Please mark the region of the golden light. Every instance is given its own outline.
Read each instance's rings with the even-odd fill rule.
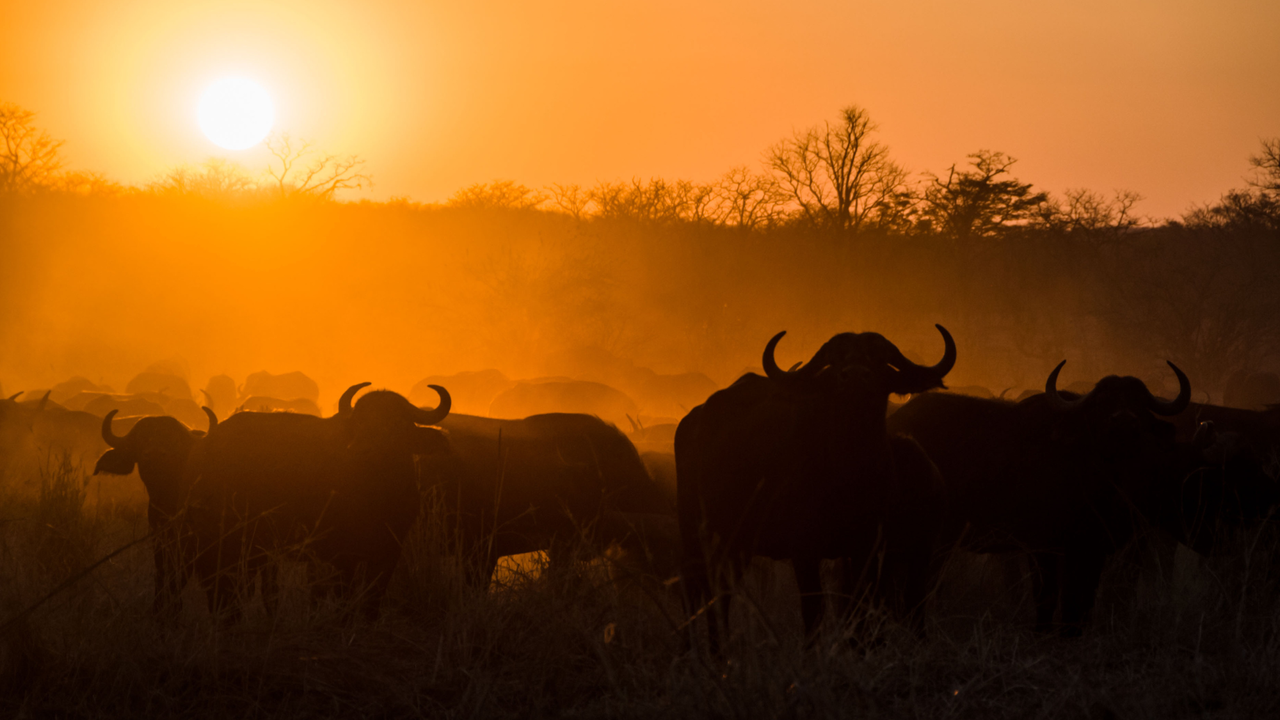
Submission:
[[[274,107],[270,97],[262,86],[248,79],[236,77],[228,77],[216,81],[203,93],[198,106],[197,114],[200,128],[210,140],[221,147],[232,150],[246,149],[262,141],[271,129],[274,119]]]

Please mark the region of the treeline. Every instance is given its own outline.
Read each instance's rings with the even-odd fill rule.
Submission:
[[[43,269],[10,287],[5,307],[20,308],[16,295],[46,298],[63,312],[99,318],[89,288],[110,293],[95,268],[131,289],[124,305],[176,326],[184,321],[172,300],[205,297],[215,306],[201,313],[204,331],[171,333],[166,344],[126,330],[127,316],[50,331],[49,311],[18,311],[0,321],[6,346],[36,335],[68,368],[109,345],[139,367],[171,354],[217,358],[248,371],[299,367],[344,379],[349,365],[373,361],[404,383],[430,373],[494,366],[515,375],[574,374],[601,363],[634,362],[667,371],[701,370],[726,383],[757,360],[764,341],[780,328],[791,331],[778,354],[797,361],[838,330],[879,330],[923,358],[936,352],[933,322],[947,324],[962,345],[955,383],[1036,388],[1057,360],[1070,359],[1066,376],[1089,380],[1115,372],[1139,375],[1160,388],[1171,359],[1189,372],[1197,388],[1216,392],[1233,372],[1276,368],[1280,351],[1280,140],[1263,142],[1252,183],[1178,219],[1157,224],[1134,213],[1138,195],[1074,190],[1055,197],[1014,176],[1014,158],[982,150],[941,174],[913,175],[893,161],[865,110],[855,107],[769,147],[762,168],[735,168],[710,183],[656,179],[530,188],[510,180],[474,185],[439,203],[334,201],[341,191],[370,183],[359,157],[331,155],[282,135],[270,140],[274,163],[260,176],[221,159],[173,170],[143,187],[127,187],[61,167],[55,142],[36,128],[31,113],[4,105],[6,139],[21,128],[31,157],[9,153],[1,175],[8,267]],[[322,350],[340,331],[343,345],[378,346],[369,356]],[[9,349],[0,349],[0,362],[35,373]],[[110,340],[116,322],[132,344]]]

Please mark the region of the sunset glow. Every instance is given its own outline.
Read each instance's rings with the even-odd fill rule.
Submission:
[[[233,150],[247,149],[261,142],[271,130],[275,116],[273,104],[266,90],[256,83],[245,78],[232,77],[218,80],[204,92],[198,105],[197,116],[201,129],[210,140],[222,148]]]
[[[0,716],[120,718],[577,717],[1268,717],[1280,702],[1280,143],[1280,0],[1084,0],[1038,4],[1017,0],[701,0],[496,2],[253,0],[7,1],[0,50]]]

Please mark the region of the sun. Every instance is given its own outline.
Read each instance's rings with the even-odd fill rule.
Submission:
[[[263,87],[251,80],[238,77],[228,77],[216,81],[206,89],[200,100],[197,111],[198,122],[205,135],[214,143],[221,147],[232,150],[241,150],[254,146],[263,140],[271,129],[274,121],[274,108],[270,97]]]

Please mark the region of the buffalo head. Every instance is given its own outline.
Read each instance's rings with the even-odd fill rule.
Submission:
[[[419,426],[435,426],[448,415],[451,404],[450,395],[444,387],[435,385],[430,386],[440,397],[440,403],[433,411],[416,407],[401,395],[389,390],[377,390],[367,393],[352,405],[351,401],[355,394],[370,383],[363,383],[351,387],[343,395],[339,404],[339,416],[345,419],[350,439],[349,449],[359,454],[409,451],[416,455],[428,455],[446,452],[449,446],[445,434],[437,428]]]
[[[1133,443],[1141,439],[1145,442],[1172,443],[1175,430],[1172,424],[1160,420],[1155,416],[1174,416],[1184,411],[1191,401],[1191,385],[1185,374],[1173,363],[1168,363],[1178,378],[1180,390],[1178,395],[1172,402],[1154,397],[1142,381],[1136,377],[1107,376],[1098,381],[1092,390],[1080,397],[1068,397],[1060,393],[1056,386],[1059,373],[1064,365],[1064,360],[1052,371],[1047,380],[1044,400],[1053,411],[1063,418],[1074,417],[1086,424],[1092,431],[1108,438],[1114,443],[1136,449]]]
[[[823,389],[839,391],[851,386],[868,387],[887,394],[911,394],[944,387],[943,378],[954,366],[956,359],[956,346],[949,332],[940,325],[935,325],[943,337],[945,346],[944,355],[940,362],[930,367],[917,365],[906,358],[896,346],[878,333],[842,333],[835,336],[822,346],[808,364],[786,372],[777,366],[773,352],[786,331],[780,332],[770,340],[763,354],[763,366],[769,378],[793,391],[806,392]]]
[[[102,438],[110,448],[98,461],[93,474],[127,475],[132,472],[136,464],[145,475],[147,470],[179,472],[185,463],[192,444],[205,433],[192,430],[176,419],[168,416],[152,416],[141,418],[124,437],[115,435],[112,428],[112,422],[118,411],[112,409],[102,421]],[[210,408],[204,407],[211,430],[217,425],[217,417]]]

